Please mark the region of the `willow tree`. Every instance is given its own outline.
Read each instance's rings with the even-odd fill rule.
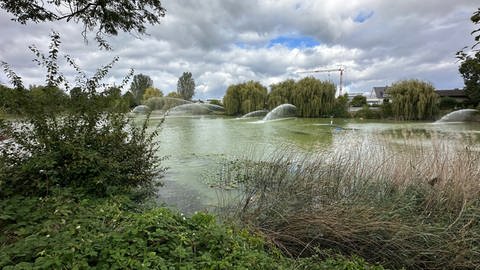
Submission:
[[[223,99],[224,108],[227,115],[232,115],[245,114],[252,111],[264,109],[267,97],[267,91],[266,87],[255,81],[249,81],[244,83],[229,86]]]
[[[395,83],[390,87],[388,89],[388,93],[392,102],[392,110],[395,118],[401,120],[432,120],[438,111],[438,96],[435,92],[434,87],[430,83],[418,80],[404,80]]]
[[[268,95],[267,106],[269,110],[271,110],[278,106],[282,104],[289,103],[293,103],[292,98],[292,94],[295,90],[295,81],[291,79],[289,79],[276,84],[272,84],[270,87],[271,91]]]
[[[227,89],[226,93],[223,99],[224,106],[226,115],[234,115],[239,114],[240,110],[240,105],[241,101],[240,94],[240,86],[238,85],[230,85]]]
[[[306,77],[297,82],[295,86],[295,90],[292,94],[292,102],[298,109],[299,116],[306,117],[318,117],[327,115],[331,113],[335,105],[335,94],[336,90],[334,84],[329,82],[319,80],[312,77]]]

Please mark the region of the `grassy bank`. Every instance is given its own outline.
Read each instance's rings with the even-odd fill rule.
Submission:
[[[424,269],[477,269],[480,264],[480,151],[473,145],[454,145],[431,139],[428,144],[414,144],[408,141],[403,144],[371,143],[376,137],[368,140],[360,140],[346,148],[342,147],[308,156],[295,154],[288,149],[284,149],[273,157],[227,164],[219,182],[227,184],[234,182],[240,185],[243,193],[236,203],[225,207],[226,217],[249,229],[262,234],[287,255],[293,257],[308,257],[320,250],[329,249],[348,256],[357,255],[372,263],[379,263],[389,268]]]

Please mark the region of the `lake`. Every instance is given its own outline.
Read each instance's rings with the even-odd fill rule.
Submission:
[[[348,152],[351,147],[356,147],[359,141],[368,144],[376,144],[379,139],[392,145],[427,144],[432,140],[445,141],[453,143],[480,145],[480,123],[451,123],[411,122],[377,122],[353,119],[291,118],[268,121],[263,121],[259,118],[233,118],[221,116],[173,116],[167,118],[160,128],[158,139],[160,144],[159,155],[168,157],[161,165],[168,167],[167,173],[162,180],[165,185],[158,191],[158,200],[185,213],[208,209],[218,204],[218,195],[216,189],[211,187],[209,181],[221,171],[223,163],[244,158],[268,159],[269,155],[286,148],[303,153],[312,153],[327,149],[343,149]],[[150,127],[156,127],[160,119],[151,117]]]

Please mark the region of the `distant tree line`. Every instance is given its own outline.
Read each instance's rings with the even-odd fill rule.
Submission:
[[[83,100],[92,99],[78,87],[72,88],[69,93],[56,86],[31,86],[27,88],[20,89],[16,88],[11,88],[4,85],[0,85],[0,112],[9,115],[23,115],[32,111],[42,111],[46,113],[60,113],[71,110],[78,110],[77,104]],[[94,97],[98,107],[106,110],[113,109],[125,112],[129,110],[135,103],[134,99],[130,92],[122,95],[120,89],[116,87],[111,87]]]
[[[321,81],[312,77],[307,77],[296,82],[293,80],[288,80],[275,84],[271,85],[271,90],[269,94],[267,88],[258,82],[252,81],[229,86],[224,97],[223,102],[227,115],[238,115],[266,108],[270,110],[282,104],[288,103],[297,106],[299,116],[304,117],[313,117],[330,116],[335,110],[337,104],[335,96],[335,85],[329,82]],[[346,105],[344,109],[346,112]]]
[[[406,80],[395,83],[388,89],[389,98],[379,108],[371,109],[367,106],[366,98],[362,96],[355,97],[350,103],[347,95],[335,97],[336,88],[333,83],[319,80],[312,77],[307,77],[297,81],[289,79],[270,86],[270,92],[258,82],[252,81],[229,86],[223,99],[226,115],[242,115],[257,110],[266,109],[270,110],[282,104],[288,103],[296,106],[298,117],[348,117],[355,116],[369,118],[389,118],[401,120],[432,120],[438,115],[440,100],[433,86],[429,83],[418,80]],[[365,107],[362,110],[352,115],[348,111],[349,106]]]

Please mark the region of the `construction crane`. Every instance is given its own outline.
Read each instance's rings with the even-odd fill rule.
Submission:
[[[295,73],[314,73],[331,72],[340,72],[339,91],[339,96],[341,96],[343,91],[343,76],[345,69],[344,67],[338,67],[340,68],[328,69],[323,69],[307,71],[300,71]]]

